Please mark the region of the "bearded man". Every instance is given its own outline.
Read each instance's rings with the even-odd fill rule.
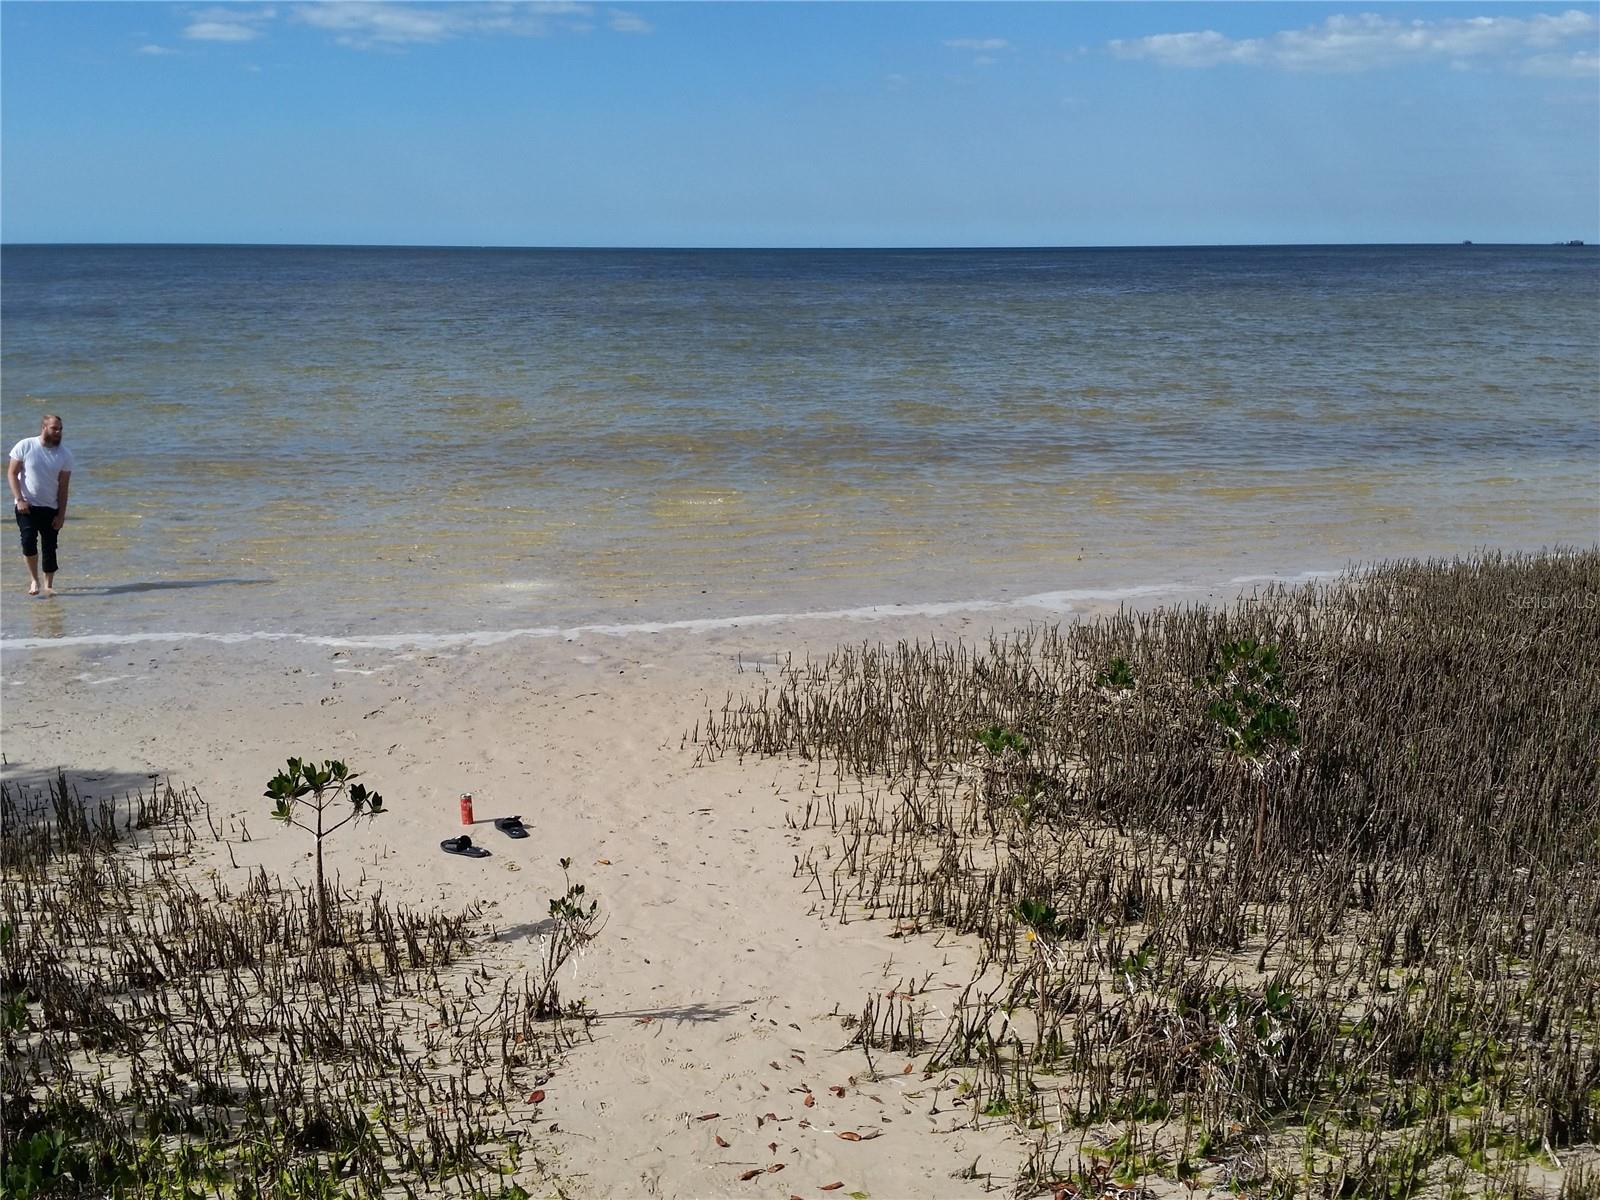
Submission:
[[[54,595],[53,580],[58,568],[57,550],[58,536],[66,518],[70,477],[74,463],[72,452],[62,445],[63,425],[61,418],[53,413],[43,417],[39,436],[20,440],[10,452],[8,482],[14,501],[17,522],[30,580],[28,595],[48,597]],[[43,541],[43,589],[37,545]]]

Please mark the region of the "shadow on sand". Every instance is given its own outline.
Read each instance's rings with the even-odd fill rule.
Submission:
[[[163,773],[118,771],[31,764],[26,762],[6,761],[0,768],[0,782],[16,791],[46,791],[64,776],[68,789],[86,797],[121,796],[134,791],[147,791],[154,786],[160,786],[167,777]]]
[[[547,919],[500,928],[495,932],[493,940],[504,942],[533,939],[551,933],[555,928],[555,920]]]
[[[709,1022],[721,1020],[734,1015],[745,1008],[746,1004],[714,1004],[694,1003],[685,1005],[594,1014],[595,1021],[611,1021],[629,1019],[642,1022],[647,1021]]]
[[[242,586],[268,584],[275,580],[264,578],[218,578],[214,579],[183,581],[142,581],[99,587],[74,587],[65,590],[58,588],[57,595],[100,596],[111,596],[154,591],[190,589],[230,585]]]

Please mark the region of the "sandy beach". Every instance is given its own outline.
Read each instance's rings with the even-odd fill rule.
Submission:
[[[1045,1000],[996,999],[998,971],[1022,980],[1039,963],[1076,963],[1097,981],[1090,1001],[1061,1000],[1081,1045],[1112,1057],[1139,1035],[1127,1013],[1142,1003],[1153,1064],[1205,1045],[1196,1013],[1247,1014],[1258,1037],[1285,1013],[1358,1035],[1348,975],[1319,999],[1311,956],[1270,929],[1295,903],[1238,904],[1263,923],[1174,994],[1211,997],[1166,1011],[1167,985],[1147,973],[1146,873],[1175,872],[1191,828],[1211,856],[1215,816],[1171,801],[1194,790],[1180,778],[1135,786],[1118,825],[1094,820],[1092,799],[1060,820],[1034,815],[1048,785],[1017,782],[986,740],[1005,730],[956,727],[990,749],[977,766],[958,750],[943,767],[997,788],[997,825],[968,827],[976,857],[951,858],[950,876],[1011,917],[1009,884],[984,868],[1063,845],[1047,907],[1018,903],[1026,961],[943,927],[928,909],[823,894],[828,878],[877,878],[886,850],[946,864],[941,819],[909,770],[889,792],[845,772],[831,755],[713,754],[706,718],[758,699],[808,731],[790,746],[830,747],[824,725],[872,734],[859,677],[832,661],[822,707],[785,680],[784,665],[826,661],[843,646],[866,675],[893,675],[869,650],[905,642],[981,649],[991,636],[1024,633],[1055,722],[1095,731],[1070,698],[1092,688],[1097,722],[1123,703],[1115,682],[1065,684],[1036,607],[705,621],[682,627],[542,635],[107,639],[7,646],[3,702],[6,782],[41,791],[59,772],[86,797],[119,796],[164,780],[198,794],[207,808],[178,854],[136,846],[132,855],[170,862],[203,893],[257,889],[263,872],[291,895],[260,888],[275,906],[313,883],[312,839],[273,821],[263,790],[288,757],[341,760],[387,798],[386,812],[326,840],[327,868],[345,897],[447,916],[473,910],[475,937],[416,1026],[463,1028],[460,1014],[539,973],[556,927],[551,904],[574,882],[599,906],[601,929],[558,973],[568,1047],[531,1062],[502,1043],[489,1057],[530,1071],[479,1132],[518,1145],[503,1170],[526,1194],[571,1197],[941,1197],[1050,1194],[1075,1177],[1081,1194],[1167,1196],[1261,1177],[1269,1150],[1306,1178],[1363,1180],[1393,1160],[1396,1134],[1351,1123],[1317,1126],[1372,1140],[1331,1146],[1320,1168],[1294,1157],[1301,1132],[1246,1134],[1228,1155],[1207,1154],[1184,1108],[1144,1107],[1138,1079],[1104,1102],[1067,1078],[943,1054],[948,1017],[1020,1056]],[[1485,581],[1470,584],[1471,564],[1399,565],[1393,579],[1428,579],[1443,633],[1460,639],[1487,621],[1554,641],[1594,606],[1590,556],[1478,562]],[[1557,1127],[1476,1167],[1545,1191],[1588,1196],[1595,1149],[1583,1126]],[[1315,630],[1357,628],[1410,585],[1373,585],[1367,608],[1337,582],[1315,592],[1343,597],[1303,631],[1299,654],[1318,655]],[[1447,1111],[1440,1178],[1464,1180],[1481,1110],[1466,1101]],[[850,824],[843,840],[812,815],[858,796],[890,801],[904,821]],[[1373,1021],[1405,1021],[1411,992],[1457,976],[1422,968],[1397,1001],[1380,979],[1368,1001]],[[1404,910],[1394,907],[1343,933],[1337,951],[1359,965]],[[1172,650],[1215,635],[1193,608],[1147,624]],[[1215,764],[1179,727],[1162,725],[1152,762]],[[944,701],[963,694],[965,669],[899,677],[895,686]],[[1483,738],[1545,724],[1567,700],[1518,724],[1468,703]],[[1541,819],[1527,804],[1508,816],[1497,806],[1448,830],[1527,827]],[[1088,902],[1094,920],[1071,927],[1072,886],[1109,888],[1121,877],[1130,891]],[[1249,602],[1234,611],[1270,619],[1289,594],[1234,581]],[[1116,606],[1102,601],[1053,618],[1099,637]],[[1217,590],[1140,596],[1137,611],[1234,598]],[[1287,879],[1337,856],[1305,853],[1283,840],[1276,869]],[[1399,666],[1412,682],[1460,652],[1443,642]],[[1004,653],[970,669],[1006,711]],[[1314,736],[1359,728],[1305,696]],[[881,1014],[915,1011],[925,1037],[891,1040]],[[1129,719],[1161,709],[1159,674],[1143,677]],[[1570,972],[1579,996],[1592,968],[1581,947],[1544,973]],[[1229,914],[1173,925],[1168,938],[1214,936]],[[1388,887],[1409,868],[1396,856],[1359,861]],[[415,1059],[434,1076],[471,1072],[464,1058],[436,1060],[430,1047]],[[446,854],[440,841],[466,832],[488,855]],[[1034,722],[1036,769],[1046,779],[1051,732]],[[1422,810],[1377,819],[1377,831],[1431,819]],[[1561,821],[1579,805],[1564,783],[1550,802]],[[1123,833],[1157,817],[1172,822],[1169,836]],[[494,822],[519,815],[532,835],[511,839]],[[1211,910],[1185,895],[1161,920]],[[473,822],[463,827],[460,795],[474,796]],[[716,745],[740,745],[720,718]],[[971,1027],[975,980],[985,1022]],[[1472,594],[1476,609],[1436,607]],[[1508,705],[1552,703],[1542,691]],[[1243,1048],[1206,1062],[1243,1062]]]
[[[444,652],[338,649],[287,643],[157,643],[10,653],[4,697],[5,778],[22,783],[63,771],[85,793],[120,792],[162,777],[198,790],[228,834],[196,863],[237,884],[255,866],[304,883],[310,880],[309,840],[271,821],[262,787],[288,756],[342,758],[388,798],[389,814],[328,839],[329,863],[344,883],[422,908],[456,910],[481,901],[502,945],[490,948],[491,969],[511,973],[533,961],[549,899],[560,894],[563,856],[607,916],[603,933],[562,980],[563,996],[584,997],[599,1019],[548,1082],[536,1142],[555,1184],[572,1196],[826,1195],[831,1182],[875,1197],[980,1195],[1014,1171],[1018,1149],[1002,1121],[977,1131],[946,1076],[925,1077],[907,1056],[864,1057],[839,1018],[916,977],[928,997],[969,980],[976,947],[948,936],[893,937],[886,921],[839,924],[793,874],[802,839],[785,820],[811,792],[816,766],[790,760],[698,762],[691,734],[707,707],[763,685],[763,671],[787,654],[824,653],[838,643],[987,634],[995,622],[972,615],[870,622],[833,621],[692,633],[522,641]],[[473,793],[477,823],[466,831],[493,856],[471,861],[441,853],[439,840],[460,833],[458,795]],[[493,830],[493,818],[520,813],[533,835],[516,842]],[[783,1170],[743,1183],[740,1174],[781,1163]]]

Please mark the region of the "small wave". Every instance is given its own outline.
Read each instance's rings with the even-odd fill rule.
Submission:
[[[1297,585],[1335,577],[1342,573],[1339,569],[1318,569],[1305,571],[1295,575],[1271,574],[1261,574],[1247,575],[1231,578],[1228,582],[1230,586],[1264,582],[1276,582],[1291,585]]]
[[[520,580],[507,580],[491,585],[501,590],[519,592],[543,592],[553,590],[556,586],[555,581],[544,579],[524,579]]]
[[[841,608],[618,623],[594,623],[565,626],[540,626],[458,632],[422,632],[364,635],[341,635],[262,631],[219,633],[185,631],[89,634],[50,638],[0,638],[0,651],[157,643],[210,642],[225,645],[279,641],[340,649],[395,650],[431,650],[484,647],[520,639],[578,639],[586,636],[623,637],[674,632],[707,633],[736,628],[827,621],[876,621],[909,617],[938,618],[957,614],[1032,609],[1065,615],[1078,603],[1114,602],[1191,592],[1213,586],[1199,581],[1176,581],[1164,583],[1042,592],[1011,599],[971,599],[937,602],[879,604]],[[1320,570],[1291,575],[1240,576],[1229,581],[1229,585],[1274,580],[1293,584],[1338,575],[1337,571]]]

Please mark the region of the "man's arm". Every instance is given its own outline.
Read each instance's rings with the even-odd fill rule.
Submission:
[[[29,506],[22,495],[21,486],[21,476],[24,462],[20,459],[13,458],[8,461],[8,482],[16,507],[21,511],[27,511]]]
[[[58,478],[57,511],[52,523],[52,528],[58,532],[65,522],[68,500],[69,484],[71,471],[60,471]]]

